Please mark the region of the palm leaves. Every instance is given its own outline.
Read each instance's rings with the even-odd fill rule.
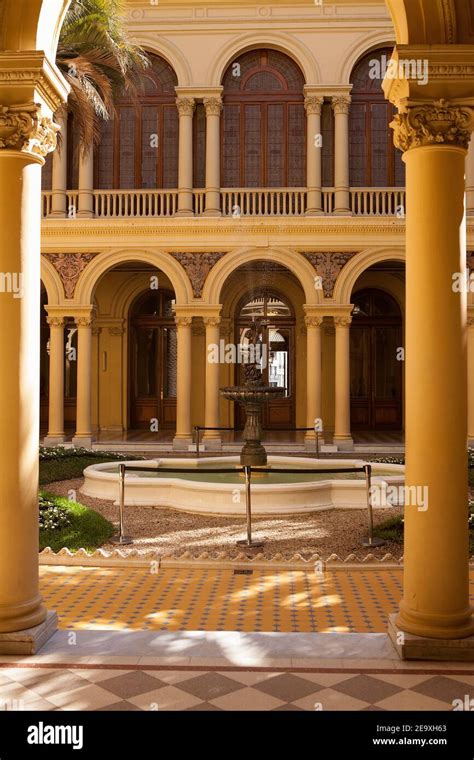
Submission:
[[[78,135],[80,148],[83,154],[100,141],[100,121],[110,119],[114,113],[114,100],[121,91],[125,90],[132,98],[136,97],[145,72],[149,65],[149,58],[141,48],[130,40],[125,27],[125,0],[73,0],[66,15],[61,32],[57,56],[57,64],[71,87],[68,103],[63,112],[69,111],[74,116],[74,128]]]

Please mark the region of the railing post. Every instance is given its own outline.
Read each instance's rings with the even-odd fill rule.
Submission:
[[[253,541],[252,538],[251,505],[251,466],[244,466],[245,480],[246,506],[247,530],[247,538],[243,540],[237,540],[236,545],[249,548],[258,548],[263,547],[264,543],[263,541]]]
[[[198,458],[200,455],[200,428],[199,426],[195,426],[195,430],[196,450],[196,454]]]
[[[371,480],[372,466],[368,463],[364,468],[366,480],[368,516],[368,539],[361,544],[365,547],[376,547],[384,545],[385,541],[378,538],[374,538],[373,533],[373,518],[371,494]]]
[[[125,493],[125,479],[126,465],[122,463],[119,466],[119,534],[111,539],[112,543],[122,545],[126,545],[133,543],[132,538],[124,535],[124,515]]]

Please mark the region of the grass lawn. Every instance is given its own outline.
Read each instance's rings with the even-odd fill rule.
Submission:
[[[57,481],[73,479],[82,477],[83,471],[87,466],[104,462],[121,460],[124,458],[105,453],[104,455],[89,455],[85,454],[81,456],[66,456],[56,459],[46,459],[40,460],[39,469],[39,481],[41,485]]]
[[[40,530],[40,551],[49,546],[56,552],[65,547],[72,551],[76,551],[81,548],[92,551],[98,548],[114,534],[114,527],[110,522],[92,509],[80,504],[47,492],[41,492],[44,497],[66,510],[70,519],[70,524],[57,530]]]

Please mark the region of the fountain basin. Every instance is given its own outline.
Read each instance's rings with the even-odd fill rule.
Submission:
[[[234,474],[207,474],[199,471],[205,468],[240,467],[238,456],[198,459],[162,459],[142,461],[129,461],[124,464],[150,468],[150,472],[126,472],[125,501],[126,506],[166,507],[189,512],[233,516],[245,514],[245,486],[243,476],[238,472]],[[334,509],[367,509],[367,496],[364,473],[336,474],[318,474],[305,473],[305,469],[359,467],[365,463],[356,459],[331,461],[283,456],[269,456],[268,467],[301,469],[301,473],[291,474],[269,473],[256,473],[252,475],[252,514],[293,514]],[[119,462],[90,465],[84,471],[84,484],[80,490],[84,495],[118,502],[119,488]],[[404,467],[400,465],[372,464],[372,485],[384,483],[390,486],[401,487],[404,483]],[[160,473],[159,464],[163,467],[190,467],[191,473]],[[381,498],[374,508],[393,506]],[[379,491],[383,498],[383,488]]]

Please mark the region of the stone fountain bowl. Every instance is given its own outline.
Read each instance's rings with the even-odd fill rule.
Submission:
[[[242,403],[265,403],[274,398],[280,398],[284,396],[286,389],[272,386],[261,386],[257,385],[253,386],[244,385],[242,386],[233,386],[221,388],[220,392],[226,399],[236,401]]]

